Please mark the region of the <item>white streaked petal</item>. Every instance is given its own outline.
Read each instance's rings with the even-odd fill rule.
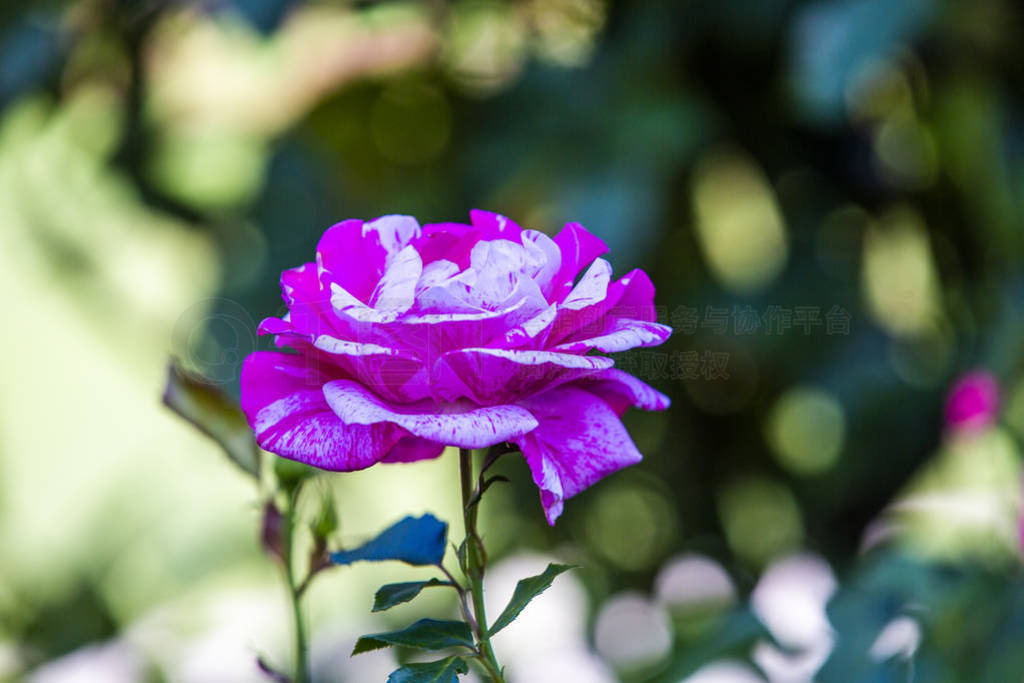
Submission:
[[[406,215],[386,215],[365,223],[362,227],[362,233],[364,237],[369,237],[370,233],[376,233],[380,243],[390,255],[400,251],[408,245],[410,241],[420,236],[421,230],[418,222],[414,217]]]
[[[608,286],[611,280],[612,272],[612,267],[606,260],[598,258],[591,265],[579,281],[561,304],[561,307],[573,310],[579,310],[603,302],[607,295]]]
[[[482,448],[520,436],[534,429],[538,424],[535,418],[524,408],[508,405],[479,407],[467,402],[440,404],[430,401],[413,404],[391,405],[374,395],[359,383],[349,380],[336,380],[324,384],[323,393],[328,405],[345,424],[371,425],[381,423],[388,423],[400,426],[417,436],[439,443],[468,448]]]
[[[390,255],[385,273],[370,298],[370,305],[377,310],[402,313],[410,309],[415,301],[416,289],[423,268],[421,259],[414,246],[407,246],[396,254]]]
[[[377,344],[351,341],[339,339],[328,335],[321,335],[313,342],[316,348],[331,354],[351,356],[375,356],[379,355],[400,357],[409,357],[408,355],[396,349],[383,346]]]
[[[664,342],[672,334],[672,329],[662,324],[624,318],[619,318],[610,322],[602,333],[590,338],[567,342],[554,346],[552,350],[571,353],[584,353],[592,349],[608,353],[620,352],[638,347],[656,346]]]
[[[424,290],[438,285],[456,276],[459,272],[459,268],[457,264],[447,260],[440,259],[425,265],[416,288],[418,296]]]

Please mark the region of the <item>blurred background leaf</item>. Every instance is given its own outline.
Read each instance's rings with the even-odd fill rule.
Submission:
[[[169,366],[167,383],[164,390],[163,401],[170,408],[218,443],[224,450],[232,462],[245,472],[258,480],[260,476],[260,452],[252,432],[240,407],[214,386],[181,368],[175,360]]]

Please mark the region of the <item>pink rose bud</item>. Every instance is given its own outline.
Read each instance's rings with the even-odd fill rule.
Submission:
[[[946,402],[945,417],[947,426],[955,430],[976,430],[988,426],[995,420],[999,407],[999,388],[997,380],[991,373],[984,371],[976,371],[962,376],[951,389]]]

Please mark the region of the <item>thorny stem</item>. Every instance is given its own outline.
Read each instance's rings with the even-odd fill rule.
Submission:
[[[501,671],[490,642],[483,593],[483,582],[486,560],[482,542],[476,528],[478,504],[474,501],[474,480],[471,453],[470,449],[460,448],[460,466],[463,513],[465,525],[465,554],[466,560],[464,569],[471,593],[475,620],[471,623],[477,639],[477,656],[493,683],[504,683]]]

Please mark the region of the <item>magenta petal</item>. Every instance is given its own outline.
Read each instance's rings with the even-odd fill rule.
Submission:
[[[527,262],[530,266],[525,270],[538,285],[545,296],[551,291],[553,281],[561,267],[561,253],[556,243],[545,233],[534,230],[527,230],[522,232],[521,241],[527,255]]]
[[[466,401],[442,404],[431,401],[408,404],[390,404],[372,393],[359,383],[349,380],[335,380],[324,384],[323,394],[336,415],[345,423],[365,425],[386,424],[398,425],[412,434],[434,442],[467,448],[482,448],[513,439],[535,428],[538,421],[525,409],[517,406],[505,405],[479,407]]]
[[[609,300],[609,292],[611,281],[612,269],[609,263],[602,259],[596,259],[567,295],[557,305],[557,312],[547,344],[556,344],[566,339],[575,340],[581,330],[599,330],[609,309],[615,303]]]
[[[394,311],[384,310],[378,310],[369,305],[337,283],[331,281],[329,304],[334,314],[343,328],[353,331],[361,337],[374,334],[374,326],[392,321],[398,317]]]
[[[454,263],[461,269],[469,265],[470,252],[473,246],[479,238],[478,230],[469,225],[456,223],[425,224],[422,229],[422,235],[414,243],[421,256],[424,266],[439,260],[446,260]]]
[[[620,416],[631,406],[645,410],[663,410],[668,408],[671,402],[667,396],[630,374],[616,368],[610,368],[574,382],[572,386],[581,388],[601,398]]]
[[[279,318],[269,317],[262,320],[257,327],[257,333],[261,335],[272,334],[286,334],[293,333],[294,329],[290,322]]]
[[[598,257],[608,252],[608,247],[601,239],[593,235],[577,222],[569,222],[553,239],[561,253],[561,263],[558,271],[551,281],[550,287],[545,293],[550,301],[560,301],[572,288],[577,275]]]
[[[363,221],[354,219],[340,222],[327,229],[316,246],[316,262],[318,273],[328,272],[330,280],[336,283],[361,301],[366,302],[383,274],[387,256],[387,252],[378,240],[368,240],[363,238]]]
[[[445,446],[422,438],[408,436],[401,439],[380,462],[387,463],[404,463],[436,458],[443,453]]]
[[[557,345],[551,350],[572,353],[585,353],[593,349],[609,353],[619,352],[638,347],[647,347],[659,345],[669,338],[673,329],[658,323],[622,318],[612,318],[607,321],[603,330],[595,336]]]
[[[594,291],[605,279],[605,270],[596,268],[605,262],[598,259],[572,291],[560,308],[554,332],[547,342],[560,351],[581,352],[594,348],[610,352],[625,350],[637,346],[652,346],[662,343],[671,333],[672,328],[656,323],[656,310],[653,305],[654,287],[646,273],[638,269],[607,285],[606,290],[599,295]],[[610,277],[610,265],[606,271]]]
[[[323,469],[341,471],[362,469],[380,461],[407,432],[392,424],[347,425],[336,416],[324,398],[321,387],[324,377],[313,365],[313,361],[291,354],[258,351],[249,355],[244,362],[241,377],[242,407],[261,447],[276,454]]]
[[[559,304],[560,309],[578,311],[604,303],[608,297],[608,290],[612,274],[612,267],[606,260],[598,258],[594,260],[582,277]]]
[[[389,256],[387,267],[382,277],[371,296],[370,303],[375,309],[403,313],[411,308],[415,300],[417,283],[423,271],[423,262],[413,246],[408,246]]]
[[[549,525],[553,524],[562,511],[564,501],[592,485],[605,476],[622,468],[639,462],[642,458],[618,416],[609,405],[593,394],[578,388],[566,386],[557,388],[519,403],[536,416],[539,424],[536,429],[514,440],[521,448],[541,493],[541,499]]]
[[[509,218],[496,213],[477,209],[472,209],[470,213],[471,224],[481,232],[481,240],[505,239],[519,242],[522,231],[521,227]]]
[[[643,270],[635,269],[622,277],[609,287],[609,299],[615,303],[609,311],[609,316],[629,318],[653,323],[657,318],[654,304],[655,288],[649,277]]]
[[[507,309],[491,311],[410,314],[402,317],[392,327],[396,335],[407,347],[415,349],[424,359],[436,359],[446,352],[457,349],[480,346],[491,343],[492,339],[503,337],[516,319],[523,317],[521,311],[526,301],[521,301]]]
[[[431,373],[435,394],[445,400],[454,400],[461,397],[469,398],[480,404],[508,403],[611,367],[614,363],[611,359],[598,356],[585,356],[538,350],[525,350],[490,348],[471,348],[446,353],[434,364]]]
[[[296,334],[310,336],[314,336],[331,330],[331,321],[327,316],[331,316],[329,299],[320,289],[316,264],[306,263],[301,266],[283,271],[280,280],[282,296],[289,308],[288,321]]]
[[[417,221],[414,217],[406,215],[385,215],[364,224],[362,231],[363,239],[373,241],[374,237],[389,255],[398,253],[421,235],[421,229]]]
[[[314,340],[314,346],[325,352],[338,355],[357,357],[367,357],[376,356],[413,358],[409,355],[393,348],[368,342],[344,340],[328,335],[321,335]]]
[[[527,320],[509,330],[503,335],[492,340],[488,345],[494,347],[540,349],[546,341],[556,319],[557,313],[557,305],[552,304]]]
[[[517,242],[521,239],[522,228],[508,218],[495,213],[473,209],[470,213],[471,225],[456,223],[440,223],[423,225],[421,236],[412,242],[420,254],[425,265],[443,259],[456,263],[461,269],[469,265],[471,250],[478,242],[499,239],[506,239]]]
[[[429,393],[427,371],[423,363],[410,352],[367,342],[358,342],[339,339],[328,335],[322,335],[315,340],[315,348],[329,354],[333,361],[346,370],[348,374],[372,388],[375,393],[391,400],[402,401],[415,401],[426,397]]]
[[[399,251],[419,234],[419,227],[414,218],[407,216],[384,216],[372,221],[350,220],[343,221],[329,228],[320,239],[316,249],[318,275],[327,277],[328,281],[335,283],[361,302],[367,302],[385,273],[389,255]]]

